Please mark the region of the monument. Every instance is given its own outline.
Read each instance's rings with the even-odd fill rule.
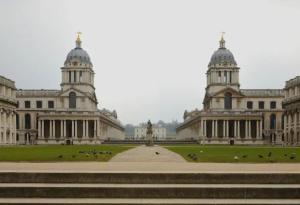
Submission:
[[[147,125],[146,140],[146,145],[149,146],[153,146],[154,142],[153,144],[153,135],[152,124],[150,120],[149,119]]]

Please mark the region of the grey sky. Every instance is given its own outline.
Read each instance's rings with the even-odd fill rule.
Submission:
[[[175,119],[182,121],[183,111],[201,107],[205,89],[207,65],[213,52],[217,49],[221,31],[225,31],[226,47],[232,51],[240,68],[240,82],[242,88],[282,88],[286,80],[299,75],[300,61],[299,49],[300,45],[300,1],[293,0],[223,1],[152,0],[148,1],[139,0],[131,1],[122,0],[92,1],[43,0],[29,1],[0,0],[0,38],[1,42],[0,57],[0,74],[15,80],[18,88],[29,89],[59,89],[61,75],[60,69],[68,52],[74,47],[75,33],[80,30],[82,34],[83,48],[89,52],[96,74],[96,92],[100,103],[99,108],[116,109],[122,123],[137,123],[148,119],[169,121]]]

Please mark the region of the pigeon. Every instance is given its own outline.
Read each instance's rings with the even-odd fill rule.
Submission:
[[[156,156],[157,155],[161,154],[159,152],[155,152]]]
[[[59,155],[58,158],[63,158],[63,155]]]
[[[242,158],[247,158],[247,155],[243,155]]]
[[[295,156],[291,156],[290,159],[292,159],[292,160],[296,158]]]
[[[271,157],[272,156],[272,152],[269,152],[268,157]]]
[[[263,158],[263,156],[261,155],[257,155],[260,157],[258,158]]]

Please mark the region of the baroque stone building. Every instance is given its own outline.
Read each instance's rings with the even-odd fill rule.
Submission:
[[[285,111],[284,116],[284,141],[286,145],[300,145],[300,76],[298,76],[286,82],[284,90],[285,92],[285,98],[283,102],[283,107]]]
[[[237,64],[231,51],[225,47],[225,41],[222,35],[218,51],[214,52],[208,65],[207,76],[207,84],[205,96],[203,102],[203,109],[184,113],[184,122],[177,127],[177,139],[191,139],[198,140],[202,143],[217,143],[226,144],[230,143],[245,144],[255,144],[282,143],[282,129],[283,125],[282,118],[283,112],[282,105],[282,101],[284,97],[284,93],[282,89],[240,89],[239,74],[240,69]]]
[[[18,125],[19,144],[96,144],[108,139],[117,139],[119,140],[124,138],[122,125],[118,119],[116,111],[111,112],[105,109],[99,110],[97,106],[98,102],[95,92],[94,81],[94,73],[93,65],[87,52],[81,46],[81,41],[79,33],[76,42],[76,47],[69,52],[61,70],[62,77],[60,86],[61,90],[17,90],[17,96],[18,106],[17,110],[18,114],[17,127]]]
[[[0,76],[0,145],[16,144],[17,137],[16,130],[16,106],[17,108],[16,93],[15,82],[2,76]]]

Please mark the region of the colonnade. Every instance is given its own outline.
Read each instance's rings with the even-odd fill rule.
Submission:
[[[262,139],[262,131],[263,129],[262,124],[262,120],[234,120],[220,119],[216,120],[210,119],[202,119],[200,123],[200,136],[208,138],[210,137],[213,138],[242,138],[251,139],[253,138]],[[251,133],[253,129],[255,129],[255,133]],[[241,125],[241,124],[243,124],[243,131]]]
[[[4,108],[0,109],[0,144],[16,144],[16,114],[13,110],[7,109],[2,109]]]
[[[296,110],[292,112],[287,112],[284,116],[284,135],[285,139],[284,140],[287,145],[300,145],[300,114],[299,110]]]
[[[53,139],[62,138],[60,139],[67,138],[65,139],[70,138],[74,139],[79,138],[86,139],[95,137],[95,138],[100,136],[100,120],[98,119],[62,119],[64,120],[58,119],[46,119],[48,120],[40,119],[42,120],[38,120],[38,138],[46,138]],[[49,126],[46,127],[46,120],[48,124],[49,122]],[[57,125],[59,128],[58,130],[56,127]],[[90,128],[94,128],[91,131]],[[79,129],[81,133],[79,135]]]

